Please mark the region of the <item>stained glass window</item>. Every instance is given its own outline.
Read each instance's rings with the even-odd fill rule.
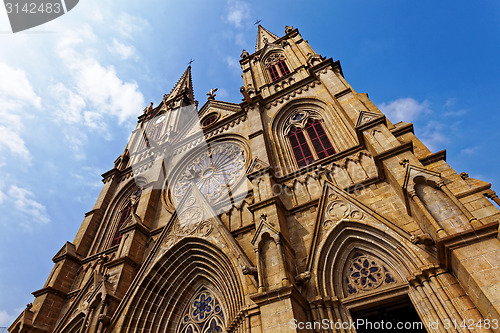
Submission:
[[[265,61],[265,65],[270,75],[272,81],[275,81],[284,76],[285,76],[291,73],[285,61],[285,56],[281,53],[273,53],[267,57]]]
[[[308,145],[303,132],[300,128],[292,127],[288,135],[298,166],[302,167],[314,161],[311,151]]]
[[[132,203],[133,202],[129,201],[124,209],[122,210],[120,218],[117,229],[116,230],[115,235],[113,239],[112,246],[119,244],[121,239],[123,235],[120,231],[120,229],[123,225],[127,219],[129,217],[132,210]],[[139,198],[142,193],[142,192],[141,188],[134,193],[135,199]]]
[[[345,278],[347,294],[352,295],[357,294],[362,291],[368,291],[388,284],[396,283],[395,275],[391,272],[389,270],[386,265],[375,258],[366,254],[356,252],[352,258]]]
[[[216,121],[218,117],[217,114],[212,114],[208,116],[203,120],[202,125],[204,127],[208,126],[212,124]]]
[[[243,176],[245,169],[245,154],[243,148],[237,144],[229,143],[225,143],[211,144],[207,150],[196,156],[179,178],[174,184],[173,193],[175,201],[179,201],[186,192],[193,181],[203,195],[210,201],[216,200],[220,197]]]
[[[288,67],[283,59],[280,59],[277,64],[281,72],[282,76],[288,75],[290,72],[288,68]]]
[[[307,123],[305,128],[312,142],[314,148],[317,154],[319,159],[321,159],[334,154],[335,152],[321,124],[318,120],[314,119],[310,119]]]
[[[275,65],[269,65],[268,68],[268,70],[270,74],[272,81],[275,81],[280,77],[276,68]]]
[[[115,233],[115,235],[113,239],[112,246],[119,244],[120,241],[122,237],[120,230],[121,227],[129,216],[132,208],[131,202],[129,202],[125,208],[123,210],[121,214],[117,229]]]
[[[206,288],[202,288],[189,303],[183,314],[178,332],[183,333],[222,333],[224,330],[224,316],[222,308],[217,298]]]

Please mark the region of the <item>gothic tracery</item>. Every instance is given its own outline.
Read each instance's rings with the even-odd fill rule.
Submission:
[[[183,333],[216,333],[223,332],[224,324],[224,316],[221,305],[215,296],[206,288],[202,288],[190,302],[184,312],[178,332]]]

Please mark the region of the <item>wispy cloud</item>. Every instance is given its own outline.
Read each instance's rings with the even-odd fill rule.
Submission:
[[[228,22],[232,24],[236,27],[241,27],[244,21],[248,19],[250,15],[250,6],[246,3],[242,1],[234,0],[230,0],[227,2],[228,8],[228,13],[226,18]]]
[[[26,189],[15,185],[11,185],[8,191],[8,195],[5,202],[10,201],[15,209],[25,217],[20,224],[24,228],[28,229],[32,229],[33,225],[41,225],[49,223],[50,219],[47,213],[46,208],[44,205],[35,200],[34,194],[30,191]]]
[[[7,327],[11,325],[12,323],[16,318],[14,315],[9,315],[9,313],[8,312],[4,310],[0,310],[0,327]]]
[[[460,151],[461,154],[468,155],[472,155],[477,152],[478,147],[467,147],[469,148],[465,148]]]
[[[108,46],[108,50],[112,53],[119,56],[121,60],[125,60],[130,58],[134,56],[136,52],[136,48],[132,45],[126,45],[122,43],[115,39],[113,39],[111,45]]]
[[[0,73],[2,73],[2,78],[0,81],[0,151],[6,150],[27,160],[31,158],[30,153],[22,137],[23,123],[22,118],[25,112],[23,112],[24,108],[29,107],[36,109],[41,109],[41,99],[34,91],[30,82],[27,77],[26,73],[22,70],[14,68],[4,63],[0,62]]]
[[[137,112],[143,108],[144,98],[138,87],[138,85],[135,81],[125,82],[119,78],[113,66],[103,66],[96,58],[91,55],[82,55],[75,50],[80,41],[71,35],[67,38],[59,43],[59,55],[71,73],[75,81],[76,91],[89,106],[92,109],[98,111],[103,115],[109,115],[116,116],[120,124],[137,115]],[[90,118],[95,120],[99,118],[95,115]]]
[[[427,101],[419,102],[412,98],[400,98],[395,100],[388,103],[381,103],[379,106],[380,110],[385,113],[388,118],[393,122],[404,121],[411,122],[423,115],[430,113],[429,102]]]
[[[234,57],[230,56],[226,56],[225,61],[229,68],[234,72],[239,75],[241,71],[240,65],[238,59]]]
[[[448,142],[449,140],[446,134],[443,123],[435,121],[429,121],[425,126],[420,137],[422,142],[432,151],[437,151],[443,149],[444,144]]]

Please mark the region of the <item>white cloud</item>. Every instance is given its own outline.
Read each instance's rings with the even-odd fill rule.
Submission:
[[[8,189],[8,199],[12,202],[15,209],[19,212],[28,217],[30,222],[26,220],[21,223],[21,227],[22,226],[29,229],[33,223],[36,224],[46,224],[50,222],[50,220],[47,214],[46,207],[40,203],[34,200],[34,194],[30,191],[24,188],[13,185]]]
[[[244,20],[248,19],[250,14],[250,8],[248,4],[244,2],[236,0],[228,0],[228,6],[229,10],[227,16],[227,21],[232,24],[236,27],[241,27]]]
[[[1,190],[0,192],[0,204],[2,204],[6,198],[6,196]]]
[[[24,109],[28,107],[37,109],[41,108],[41,99],[34,91],[31,84],[23,70],[16,69],[4,63],[0,62],[0,73],[2,73],[2,78],[0,81],[0,151],[7,150],[30,161],[30,153],[22,137],[23,124],[22,117],[25,112]]]
[[[26,146],[24,141],[20,136],[20,134],[4,126],[0,126],[0,152],[4,149],[10,150],[13,153],[19,155],[29,161],[31,158],[30,153]]]
[[[444,144],[448,142],[448,138],[445,134],[445,129],[443,123],[435,121],[431,121],[426,124],[420,137],[422,142],[433,152],[439,151],[439,150],[443,149]]]
[[[41,106],[41,98],[36,95],[24,71],[23,70],[15,69],[0,61],[0,73],[2,73],[2,80],[0,80],[0,98],[32,105],[38,108]]]
[[[88,108],[104,115],[108,115],[117,116],[120,125],[128,119],[137,116],[139,110],[143,110],[144,98],[136,82],[125,82],[119,78],[114,67],[112,66],[105,67],[97,60],[91,52],[83,55],[76,51],[75,47],[82,41],[73,34],[70,34],[59,43],[58,52],[67,67],[71,72],[71,76],[74,80],[75,90],[87,105]],[[86,124],[94,128],[99,126],[99,122],[95,122],[101,118],[94,113],[86,117]]]
[[[244,34],[242,33],[237,33],[235,37],[235,41],[236,45],[243,47],[247,46],[246,40]]]
[[[400,98],[395,100],[388,103],[384,103],[380,104],[379,108],[391,121],[396,122],[400,121],[411,122],[418,118],[419,116],[424,115],[430,113],[429,102],[425,101],[421,103],[412,98]]]
[[[149,25],[148,21],[140,17],[134,16],[127,13],[122,13],[119,18],[115,21],[113,25],[116,31],[122,36],[129,39],[134,39],[133,37],[136,35],[141,35],[144,29],[149,29],[150,25]]]
[[[115,39],[113,39],[112,44],[108,46],[108,50],[112,53],[117,55],[121,58],[119,59],[125,60],[135,55],[136,50],[134,46],[132,45],[126,45],[122,43],[121,43]]]
[[[241,68],[239,62],[237,58],[231,56],[227,56],[225,59],[226,63],[231,70],[239,75],[240,71],[241,73]]]
[[[13,315],[9,315],[7,311],[3,310],[0,310],[0,327],[7,327],[11,325],[16,318],[17,317]]]
[[[472,155],[477,151],[477,147],[467,147],[469,148],[465,148],[461,150],[461,153],[467,155]]]
[[[75,93],[70,89],[69,89],[61,83],[57,83],[49,87],[49,89],[54,97],[60,102],[57,108],[54,112],[55,118],[67,123],[72,124],[77,123],[82,121],[82,112],[85,108],[86,104],[84,100],[80,95]]]

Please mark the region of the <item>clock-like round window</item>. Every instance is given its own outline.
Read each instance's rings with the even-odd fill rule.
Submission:
[[[229,189],[237,183],[244,176],[246,163],[245,150],[239,144],[232,142],[216,142],[208,145],[206,150],[202,151],[198,154],[188,163],[184,165],[184,169],[174,181],[171,190],[173,202],[178,203],[189,188],[190,184],[194,183],[203,195],[210,201],[215,201],[228,193]]]
[[[215,113],[212,113],[205,117],[202,122],[202,127],[206,127],[211,125],[217,121],[219,117],[219,115]]]

